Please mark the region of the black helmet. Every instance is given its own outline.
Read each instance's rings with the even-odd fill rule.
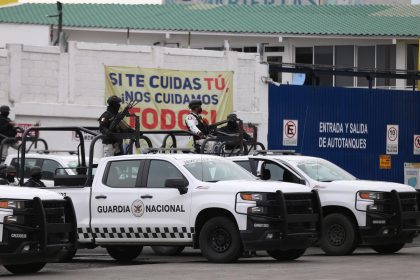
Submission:
[[[10,111],[10,107],[6,105],[2,105],[0,108],[0,113],[3,113],[1,114],[5,113],[9,113]]]
[[[237,121],[238,119],[236,114],[234,113],[232,113],[228,115],[227,118],[229,121]]]
[[[192,110],[201,106],[202,106],[202,101],[198,99],[194,99],[192,100],[191,100],[189,104],[189,108]]]
[[[119,105],[122,101],[120,97],[114,95],[110,97],[107,99],[107,103],[110,107],[111,106]]]
[[[30,172],[30,176],[32,176],[37,175],[42,173],[42,169],[40,167],[36,166],[35,166],[31,168]]]

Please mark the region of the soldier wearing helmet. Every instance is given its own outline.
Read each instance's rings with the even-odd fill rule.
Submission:
[[[107,101],[108,106],[106,111],[102,114],[98,120],[99,122],[99,129],[101,133],[108,136],[102,140],[104,157],[115,156],[124,154],[123,152],[122,139],[113,139],[109,134],[121,132],[127,132],[125,131],[120,131],[117,127],[111,131],[110,127],[112,122],[117,115],[119,111],[122,101],[120,97],[114,95],[108,98]]]
[[[202,101],[197,99],[194,99],[189,102],[190,113],[186,116],[185,121],[186,127],[187,125],[188,130],[195,134],[194,140],[198,140],[203,139],[209,134],[209,129],[208,125],[200,115],[202,111]]]
[[[226,126],[224,126],[218,129],[218,131],[223,132],[229,134],[237,134],[240,132],[240,128],[238,124],[239,119],[235,113],[232,113],[227,116],[227,122]],[[241,140],[237,140],[239,141],[229,141],[225,143],[225,148],[228,150],[232,150],[237,149],[240,145],[241,144]],[[244,131],[242,131],[243,135],[243,139],[242,141],[248,141],[252,140],[252,137]]]
[[[10,141],[8,141],[4,144],[2,148],[1,161],[5,160],[8,154],[8,149],[11,147],[15,149],[19,148],[18,147],[18,142],[14,139],[16,136],[17,130],[16,132],[15,122],[11,121],[9,117],[8,117],[10,113],[10,107],[5,105],[4,105],[0,107],[0,143],[5,138],[10,138]]]
[[[190,113],[186,116],[185,121],[186,127],[187,125],[188,130],[194,134],[194,141],[195,149],[198,151],[203,141],[208,135],[210,133],[209,126],[200,114],[202,113],[202,101],[198,99],[192,99],[189,104]]]
[[[19,185],[17,180],[16,177],[16,170],[14,166],[8,166],[4,164],[0,165],[0,185],[4,185],[17,186]]]
[[[42,188],[46,188],[45,184],[41,181],[42,177],[42,170],[40,167],[36,166],[35,166],[31,168],[30,173],[31,178],[22,185],[26,187]]]

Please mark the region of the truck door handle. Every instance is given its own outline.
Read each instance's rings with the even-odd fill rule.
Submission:
[[[94,197],[97,199],[105,199],[108,197],[105,195],[99,195]]]
[[[153,198],[153,196],[148,194],[146,195],[142,195],[141,198],[146,199],[144,198],[149,198],[149,199]]]

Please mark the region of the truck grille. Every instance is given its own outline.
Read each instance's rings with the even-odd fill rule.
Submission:
[[[303,193],[299,194],[297,193],[293,193],[289,194],[287,193],[285,194],[284,194],[286,205],[286,209],[288,214],[312,214],[314,213],[313,204],[313,194],[311,193]]]
[[[273,219],[272,223],[278,227],[282,228],[284,233],[298,234],[301,233],[315,233],[320,225],[320,221],[322,214],[318,196],[316,192],[308,193],[284,193],[277,191],[279,192],[267,194],[267,201],[261,202],[257,202],[257,206],[263,206],[266,210],[265,215]]]
[[[72,234],[71,224],[76,222],[75,221],[74,213],[70,202],[66,200],[46,200],[42,201],[38,199],[27,201],[26,200],[24,209],[16,210],[14,214],[18,216],[18,224],[32,228],[38,232],[39,230],[47,232],[46,237],[46,245],[51,244],[61,244],[68,243],[70,239],[74,239],[71,235]],[[42,211],[45,213],[45,219],[43,218]]]
[[[400,192],[392,191],[388,193],[384,193],[384,199],[379,200],[375,200],[375,205],[378,205],[378,212],[382,213],[393,219],[401,217],[401,220],[397,219],[396,223],[397,223],[403,228],[414,228],[420,226],[420,220],[416,218],[415,212],[416,213],[420,210],[420,193],[416,192]]]
[[[43,205],[46,216],[47,224],[56,224],[56,223],[60,224],[65,223],[66,219],[65,218],[65,211],[66,203],[65,201],[61,202],[55,201],[43,201]]]

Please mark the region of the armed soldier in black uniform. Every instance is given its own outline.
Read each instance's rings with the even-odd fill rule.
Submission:
[[[122,100],[117,96],[114,95],[108,98],[107,102],[108,106],[106,111],[102,114],[98,120],[99,122],[99,128],[101,133],[107,136],[107,137],[103,139],[103,152],[104,157],[123,155],[124,154],[123,145],[123,139],[113,139],[111,134],[118,133],[135,132],[128,124],[124,122],[123,118],[129,115],[128,110],[136,104],[130,104],[121,112],[119,112]]]
[[[14,138],[16,137],[17,131],[15,126],[15,122],[11,121],[9,117],[8,117],[10,113],[10,107],[5,105],[4,105],[0,107],[0,143],[5,137],[7,138],[11,138],[3,145],[2,150],[2,152],[0,161],[4,161],[8,155],[8,151],[9,147],[11,147],[15,149],[18,149],[19,144],[18,143]]]

